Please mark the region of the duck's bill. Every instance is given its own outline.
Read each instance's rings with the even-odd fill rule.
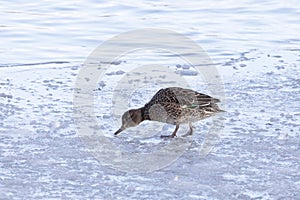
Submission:
[[[121,128],[117,130],[114,134],[115,135],[117,135],[125,129],[121,127]]]

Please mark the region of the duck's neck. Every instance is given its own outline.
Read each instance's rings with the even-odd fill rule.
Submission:
[[[146,120],[150,120],[149,114],[146,110],[145,107],[142,107],[138,109],[142,112],[141,113],[142,121]]]

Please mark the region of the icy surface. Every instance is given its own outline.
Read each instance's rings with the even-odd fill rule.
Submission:
[[[27,4],[22,6],[13,1],[8,8],[3,10],[1,30],[4,39],[0,49],[0,199],[300,199],[300,77],[299,20],[294,18],[299,15],[299,7],[296,1],[283,1],[279,3],[262,3],[262,7],[256,8],[258,2],[249,1],[246,6],[236,2],[212,3],[207,1],[195,5],[192,1],[187,1],[186,5],[171,2],[159,3],[141,2],[143,3],[101,4],[92,1],[75,3],[59,3],[52,6]],[[207,119],[195,124],[195,133],[192,138],[193,142],[180,158],[166,167],[151,173],[132,173],[120,171],[101,165],[91,153],[77,133],[73,112],[73,98],[75,81],[85,57],[102,41],[126,30],[145,26],[158,25],[165,28],[176,30],[196,41],[207,51],[216,64],[224,84],[225,96],[220,105],[226,112],[223,116],[224,122],[220,137],[212,152],[203,158],[199,154],[203,141],[207,135],[213,119]],[[118,144],[120,149],[127,152],[150,152],[165,146],[170,141],[161,139],[158,135],[171,133],[175,127],[169,125],[144,123],[123,133],[118,138],[112,135],[120,125],[120,113],[113,115],[112,104],[114,89],[115,84],[125,76],[127,72],[136,67],[154,62],[174,71],[180,76],[191,82],[193,89],[210,94],[204,81],[199,80],[195,70],[176,56],[162,53],[160,57],[148,56],[142,51],[113,62],[110,69],[92,92],[95,96],[96,117],[99,123],[95,129],[103,130],[107,138]],[[159,89],[159,85],[153,85],[149,88],[138,88],[128,103],[128,107],[141,107]],[[182,126],[179,135],[187,130],[187,126]],[[144,133],[150,128],[157,131]],[[136,13],[143,17],[136,18]]]
[[[79,67],[64,65],[51,65],[36,67],[33,71],[30,67],[8,68],[1,69],[5,75],[1,80],[1,93],[6,94],[1,96],[1,156],[0,161],[1,165],[1,195],[8,199],[27,196],[36,199],[51,197],[64,198],[72,197],[116,199],[124,197],[135,199],[146,198],[173,198],[198,199],[213,198],[217,199],[230,198],[248,199],[252,198],[265,199],[276,197],[288,197],[292,199],[299,197],[300,182],[299,147],[300,116],[299,101],[299,70],[295,65],[298,61],[289,58],[289,64],[281,64],[286,69],[277,69],[274,65],[254,77],[244,76],[248,72],[239,68],[230,78],[224,75],[224,85],[226,93],[226,100],[223,104],[226,110],[224,127],[219,141],[212,152],[206,158],[200,158],[199,149],[209,126],[209,120],[205,120],[196,124],[196,133],[191,146],[178,160],[169,166],[160,170],[149,174],[127,173],[101,166],[89,152],[76,133],[72,112],[73,86]],[[121,143],[125,151],[149,151],[154,150],[151,146],[162,145],[167,142],[158,137],[142,138],[131,134],[138,134],[139,127],[130,133],[125,133],[114,140]],[[112,124],[112,115],[106,115],[98,113],[108,134],[112,134],[119,124],[118,119]],[[256,53],[249,55],[254,61],[250,63],[244,62],[249,66],[261,65]],[[240,66],[241,62],[237,60],[219,67],[220,71],[226,67]],[[261,58],[268,59],[270,63],[276,62],[276,58],[271,58],[266,54],[260,53]],[[164,126],[160,133],[172,131],[173,126]],[[151,90],[145,94],[137,94],[151,98]],[[145,100],[136,98],[141,106]],[[298,52],[292,52],[297,60]],[[148,124],[144,124],[141,129],[146,129]],[[102,106],[110,107],[102,102]],[[51,76],[47,73],[51,69]],[[120,76],[116,74],[108,76]]]

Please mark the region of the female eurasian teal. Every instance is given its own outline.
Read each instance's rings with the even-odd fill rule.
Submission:
[[[122,117],[122,127],[113,134],[117,135],[118,134],[127,128],[136,126],[145,120],[157,121],[175,125],[177,126],[171,135],[163,135],[160,137],[175,137],[181,123],[189,123],[189,130],[184,136],[192,135],[193,131],[192,122],[194,122],[211,116],[219,112],[224,112],[218,106],[217,104],[220,100],[193,90],[176,87],[171,87],[169,88],[161,89],[153,96],[151,100],[142,107],[137,109],[132,109],[125,112]]]

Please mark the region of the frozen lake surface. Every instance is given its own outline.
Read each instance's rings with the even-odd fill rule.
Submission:
[[[262,2],[248,0],[245,4],[238,1],[209,1],[177,3],[171,1],[159,2],[139,1],[115,3],[98,3],[94,1],[76,1],[63,3],[59,1],[21,4],[15,1],[0,5],[0,34],[2,41],[0,54],[0,199],[178,199],[300,199],[300,67],[300,26],[299,22],[300,4],[294,0]],[[211,152],[206,156],[200,155],[202,145],[212,124],[212,118],[195,123],[195,133],[191,138],[192,142],[179,158],[165,167],[149,173],[123,171],[101,164],[90,151],[83,138],[79,136],[74,116],[73,97],[76,80],[86,58],[101,43],[123,32],[141,28],[162,28],[175,31],[198,43],[207,53],[215,64],[222,80],[225,93],[220,106],[228,112],[221,116],[223,127]],[[116,137],[112,136],[120,125],[121,109],[116,115],[112,112],[114,89],[119,80],[126,76],[126,72],[147,64],[162,65],[162,71],[167,67],[191,84],[193,89],[212,95],[204,81],[198,80],[196,71],[179,58],[168,54],[157,54],[146,51],[139,51],[122,57],[116,61],[91,93],[95,96],[95,114],[99,123],[95,129],[101,129],[106,137],[123,151],[130,152],[150,152],[167,145],[171,141],[160,139],[158,135],[171,133],[174,127],[169,125],[145,123]],[[129,107],[139,107],[148,101],[162,85],[149,83],[149,88],[137,88],[129,102]],[[144,133],[146,129],[156,130],[157,133]],[[187,127],[182,126],[183,133]]]

